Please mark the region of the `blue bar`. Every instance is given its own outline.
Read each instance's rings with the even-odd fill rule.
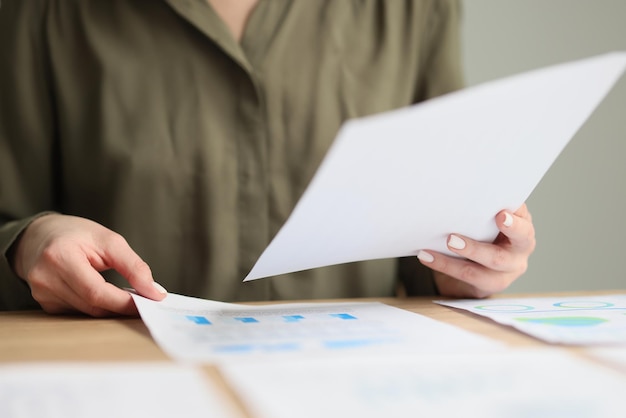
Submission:
[[[256,319],[252,317],[236,317],[234,319],[243,323],[257,323],[260,322]]]
[[[233,344],[231,345],[223,345],[214,347],[213,351],[220,353],[239,353],[252,352],[258,348],[251,344]]]
[[[297,322],[304,319],[304,316],[300,315],[288,315],[283,317],[286,323],[287,322]]]
[[[200,316],[195,316],[189,315],[185,318],[199,325],[211,325],[211,323],[206,317]]]
[[[338,318],[344,320],[356,320],[357,318],[349,314],[345,313],[336,313],[334,314],[329,314],[330,316]]]

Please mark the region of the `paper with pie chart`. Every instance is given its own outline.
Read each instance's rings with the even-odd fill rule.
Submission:
[[[626,294],[608,294],[602,295],[567,297],[511,298],[502,298],[482,300],[435,301],[439,304],[466,310],[475,314],[487,317],[499,323],[511,326],[536,338],[552,343],[572,345],[600,345],[609,344],[626,345]]]

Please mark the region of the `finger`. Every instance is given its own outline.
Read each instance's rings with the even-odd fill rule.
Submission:
[[[83,314],[99,318],[104,318],[118,316],[121,314],[114,312],[108,310],[92,306],[91,306],[80,298],[74,291],[63,295],[61,298],[58,298],[56,303],[50,303],[45,306],[41,305],[47,313],[54,314]]]
[[[60,298],[50,292],[42,291],[40,287],[35,286],[31,286],[31,292],[32,296],[46,313],[53,314],[75,313],[78,310]]]
[[[529,213],[524,206],[514,214],[507,211],[502,211],[496,215],[496,224],[502,234],[497,237],[494,243],[498,245],[504,246],[513,251],[526,254],[530,254],[534,249],[536,244],[535,235],[535,230]]]
[[[63,283],[66,288],[62,296],[64,301],[68,302],[73,308],[73,309],[94,317],[107,317],[123,315],[136,316],[138,312],[134,309],[133,309],[135,303],[123,305],[119,304],[120,308],[114,307],[115,310],[109,309],[105,306],[99,306],[93,302],[99,303],[96,301],[86,299],[80,295],[64,281]],[[109,286],[119,290],[112,285],[103,281],[102,285],[106,287]]]
[[[425,265],[434,270],[444,274],[467,284],[474,289],[472,292],[477,297],[484,297],[490,294],[497,293],[505,289],[510,283],[508,276],[487,268],[470,260],[462,259],[430,251],[420,251],[417,258]],[[461,289],[466,289],[462,285]]]
[[[526,219],[532,222],[532,216],[526,204],[525,203],[513,213],[515,214],[515,215]]]
[[[97,317],[104,317],[114,315],[110,311],[89,305],[77,295],[65,281],[54,274],[49,272],[45,273],[34,272],[29,281],[33,298],[39,303],[44,311],[51,314],[74,313],[80,312]]]
[[[92,266],[87,257],[83,254],[75,252],[69,255],[65,263],[60,266],[59,274],[70,290],[76,294],[78,300],[74,299],[69,291],[63,294],[79,309],[89,314],[100,312],[98,310],[105,310],[120,315],[136,315],[137,311],[130,295],[125,291],[105,281],[101,274]]]
[[[114,234],[108,238],[102,246],[104,253],[103,257],[108,267],[112,268],[118,271],[122,276],[126,278],[132,287],[142,296],[155,300],[163,300],[168,293],[161,285],[154,281],[150,268],[147,263],[140,258],[132,249],[124,238],[119,235]]]
[[[482,290],[474,286],[440,272],[434,271],[434,276],[435,284],[440,294],[448,297],[459,298],[483,298],[491,295],[491,293]]]
[[[487,243],[476,241],[460,235],[452,234],[448,236],[447,246],[451,251],[463,257],[487,268],[501,272],[514,270],[520,258],[518,254],[509,250],[507,246]]]

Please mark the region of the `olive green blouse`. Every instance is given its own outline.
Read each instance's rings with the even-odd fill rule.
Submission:
[[[9,261],[12,245],[33,218],[48,211],[86,217],[122,234],[152,269],[155,279],[171,292],[224,301],[389,296],[403,284],[409,293],[434,293],[432,274],[413,258],[372,261],[335,266],[245,283],[241,281],[286,219],[312,177],[344,120],[401,107],[460,88],[459,5],[453,0],[261,0],[252,13],[240,44],[236,42],[222,21],[205,0],[2,0],[0,11],[0,310],[37,307],[25,282],[14,275]],[[104,276],[122,287],[125,283],[113,273]]]

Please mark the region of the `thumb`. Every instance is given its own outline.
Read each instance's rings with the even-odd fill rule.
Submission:
[[[167,291],[158,283],[154,281],[151,270],[148,264],[135,253],[123,237],[121,240],[117,240],[109,241],[105,248],[106,257],[106,262],[109,267],[114,269],[123,276],[136,291],[139,295],[155,300],[161,300],[166,297]]]

